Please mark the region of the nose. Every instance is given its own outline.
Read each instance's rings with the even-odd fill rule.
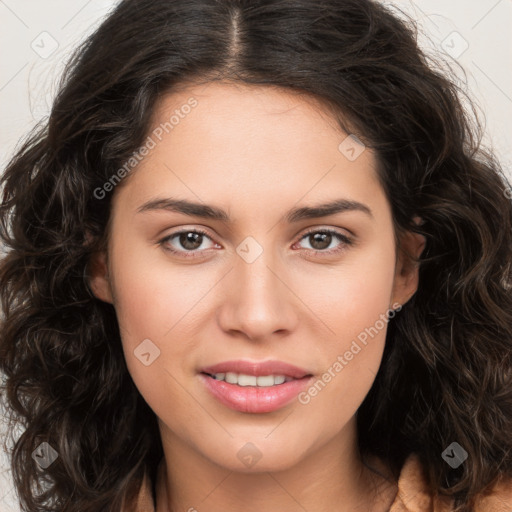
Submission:
[[[291,333],[296,327],[298,322],[300,301],[289,284],[289,272],[273,258],[271,250],[264,250],[254,261],[249,262],[235,254],[234,261],[234,267],[225,280],[221,303],[217,313],[217,322],[224,332],[241,335],[253,341],[261,341],[276,335],[282,336]]]

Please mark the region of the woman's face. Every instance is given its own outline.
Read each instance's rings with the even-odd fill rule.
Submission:
[[[280,89],[219,82],[169,94],[157,106],[140,163],[114,194],[107,264],[101,257],[93,264],[92,287],[98,297],[115,305],[128,369],[138,389],[158,417],[164,442],[181,446],[221,466],[239,471],[287,469],[332,442],[343,443],[354,430],[356,412],[371,387],[381,362],[390,310],[407,301],[417,287],[417,270],[396,253],[390,206],[378,181],[374,154],[340,131],[328,113],[312,100]],[[423,241],[410,235],[402,243],[418,255]]]

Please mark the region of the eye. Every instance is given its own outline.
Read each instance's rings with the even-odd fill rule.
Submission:
[[[184,257],[196,257],[196,253],[205,251],[215,245],[213,241],[205,231],[198,229],[185,229],[171,234],[159,241],[159,244],[166,250]],[[204,247],[205,238],[209,240],[213,244],[208,247]]]
[[[317,230],[312,230],[303,235],[298,243],[305,240],[309,243],[310,247],[306,247],[306,250],[326,254],[331,254],[340,252],[353,243],[351,239],[344,234],[335,230],[325,229],[320,230],[316,229]],[[337,241],[338,245],[332,247],[333,242]]]
[[[184,258],[199,257],[201,252],[205,252],[215,246],[220,248],[204,230],[197,229],[184,229],[169,235],[158,242],[165,250]],[[339,253],[354,242],[344,234],[335,230],[327,229],[310,230],[310,231],[303,235],[295,245],[305,240],[309,243],[310,247],[305,247],[306,251],[325,254]],[[211,245],[204,246],[205,240],[209,241]],[[331,245],[337,241],[339,244],[333,247]]]

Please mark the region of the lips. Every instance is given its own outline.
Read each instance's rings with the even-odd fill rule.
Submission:
[[[284,407],[294,400],[300,392],[308,386],[313,376],[306,370],[290,364],[279,361],[254,362],[238,360],[223,362],[215,365],[202,368],[199,375],[208,392],[222,404],[236,411],[247,413],[266,413],[275,411]],[[275,384],[263,387],[252,385],[248,382],[255,383],[255,378],[259,377],[258,382],[269,376],[276,376]],[[223,375],[227,378],[220,379]]]

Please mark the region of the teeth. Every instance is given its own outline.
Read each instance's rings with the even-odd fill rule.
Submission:
[[[261,387],[266,387],[271,386],[275,384],[279,384],[282,382],[277,382],[275,377],[271,375],[267,376],[258,376],[256,380],[257,380],[257,385]]]
[[[238,374],[238,385],[241,386],[256,386],[257,384],[257,378],[256,376],[252,376],[240,374],[239,376]]]
[[[294,379],[280,375],[275,375],[257,376],[259,377],[243,374],[239,374],[231,372],[225,373],[218,373],[211,376],[217,380],[223,380],[228,383],[242,386],[246,386],[269,387],[275,385],[279,385]]]
[[[237,374],[229,372],[225,374],[225,381],[232,384],[238,384],[238,378]],[[218,378],[216,377],[223,374],[217,374],[213,377]]]

